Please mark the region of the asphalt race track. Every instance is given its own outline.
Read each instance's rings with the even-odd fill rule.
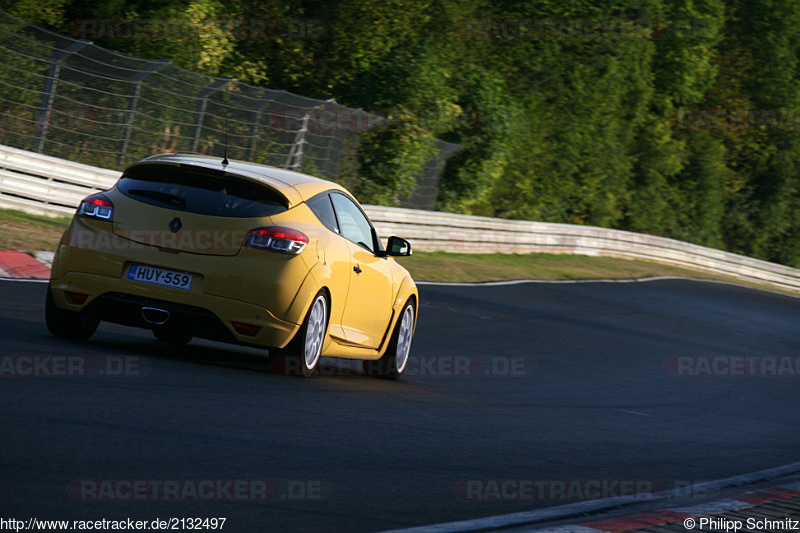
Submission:
[[[0,281],[0,499],[3,518],[82,520],[226,518],[223,531],[373,531],[466,519],[565,504],[588,495],[559,493],[559,487],[588,488],[603,483],[612,493],[632,486],[666,488],[760,470],[800,460],[800,299],[731,285],[680,279],[629,283],[522,284],[505,286],[420,286],[422,309],[407,376],[395,383],[354,374],[354,366],[332,360],[318,377],[303,379],[272,374],[255,350],[199,341],[177,348],[154,341],[150,332],[104,324],[87,344],[50,337],[43,323],[44,283]],[[537,490],[522,492],[523,480],[538,481]]]

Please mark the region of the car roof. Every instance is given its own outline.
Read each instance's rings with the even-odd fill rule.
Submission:
[[[144,164],[186,165],[223,172],[231,175],[261,182],[277,190],[286,197],[292,207],[322,192],[332,189],[347,192],[343,187],[333,182],[298,172],[288,170],[261,164],[230,159],[227,165],[223,165],[221,158],[194,154],[160,154],[151,156],[130,165],[126,168],[138,166]]]

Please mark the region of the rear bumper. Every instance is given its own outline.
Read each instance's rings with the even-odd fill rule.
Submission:
[[[57,279],[52,279],[49,284],[57,307],[74,311],[82,311],[101,320],[131,326],[151,329],[160,325],[146,321],[141,308],[148,307],[166,311],[168,318],[162,325],[166,327],[175,327],[195,337],[267,348],[283,348],[299,330],[299,325],[278,319],[269,310],[252,304],[218,296],[148,285],[117,278],[85,273],[70,272]],[[234,322],[258,327],[256,335],[242,335],[232,327]],[[72,304],[66,292],[85,294],[89,296],[82,305]]]

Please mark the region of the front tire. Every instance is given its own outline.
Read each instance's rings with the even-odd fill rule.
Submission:
[[[308,377],[314,373],[318,365],[326,335],[328,319],[328,301],[324,292],[320,292],[316,296],[300,329],[290,343],[283,350],[272,350],[278,353],[272,360],[272,369],[281,374]]]
[[[403,373],[407,365],[414,331],[414,325],[415,309],[412,301],[408,301],[405,306],[398,320],[389,346],[384,354],[380,359],[363,361],[363,367],[365,374],[369,376],[393,379],[398,379]]]
[[[96,330],[99,324],[99,319],[87,317],[84,313],[71,311],[62,309],[57,306],[53,297],[50,287],[48,286],[45,305],[45,315],[47,327],[51,334],[58,337],[74,340],[84,341],[90,338]]]

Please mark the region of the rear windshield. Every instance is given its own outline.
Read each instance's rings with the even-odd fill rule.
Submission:
[[[165,165],[140,165],[127,170],[117,183],[118,190],[127,196],[144,203],[161,207],[203,215],[238,218],[249,218],[270,216],[287,210],[286,200],[270,187],[232,176],[226,175],[220,171],[200,169],[184,165],[179,166]]]

